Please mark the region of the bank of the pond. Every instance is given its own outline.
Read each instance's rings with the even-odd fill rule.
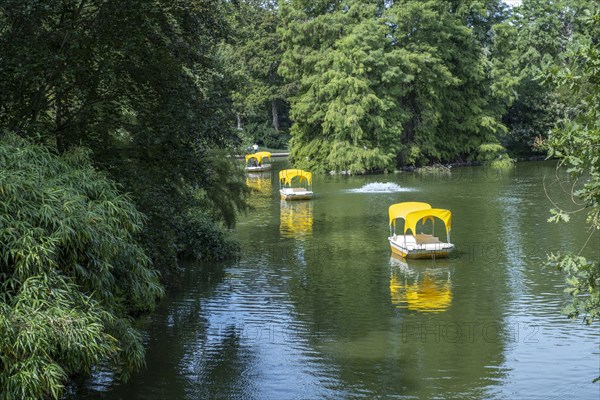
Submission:
[[[478,161],[470,161],[468,162],[438,163],[429,167],[434,167],[438,166],[447,169],[463,167],[478,167],[487,166],[483,163]],[[515,163],[538,161],[547,161],[547,156],[530,156],[528,157],[521,157],[513,159]],[[271,152],[271,157],[277,159],[284,159],[289,157],[290,153],[288,152]],[[419,170],[419,167],[411,166],[404,166],[394,172],[414,172]],[[344,171],[338,172],[330,170],[329,175],[351,175]],[[235,158],[242,160],[246,157],[243,155],[236,155]],[[377,173],[367,174],[365,175],[372,175]],[[260,150],[264,152],[269,150]]]
[[[448,169],[454,168],[465,167],[486,167],[485,163],[477,161],[471,161],[469,162],[440,163],[429,166],[434,168],[437,166]],[[546,156],[531,156],[529,157],[522,157],[513,159],[513,163],[525,162],[540,161],[544,161],[548,160]],[[414,172],[420,169],[419,167],[409,166],[403,166],[398,172],[402,171],[405,172]]]

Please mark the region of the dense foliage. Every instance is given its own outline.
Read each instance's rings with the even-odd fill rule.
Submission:
[[[142,228],[144,219],[127,196],[120,193],[116,185],[92,167],[87,154],[79,148],[59,157],[40,146],[27,144],[24,140],[9,136],[0,141],[0,278],[0,399],[60,397],[66,379],[75,373],[86,372],[103,360],[124,376],[143,364],[144,351],[140,335],[133,327],[130,315],[153,309],[156,298],[162,293],[156,272],[150,268],[149,259],[133,238]]]
[[[477,158],[481,145],[498,144],[498,135],[505,131],[501,118],[509,100],[509,86],[499,84],[505,71],[495,69],[483,47],[487,46],[489,29],[502,12],[502,7],[488,8],[486,2],[419,1],[369,2],[348,0],[333,2],[287,2],[282,6],[282,18],[287,22],[282,32],[286,49],[279,72],[295,83],[298,89],[291,99],[293,120],[291,149],[293,159],[299,166],[324,170],[344,170],[354,173],[393,169],[398,165],[472,159]]]
[[[235,83],[231,96],[232,108],[236,115],[237,128],[245,147],[254,143],[271,148],[286,148],[289,137],[287,133],[290,127],[288,93],[290,89],[278,72],[282,54],[282,38],[277,29],[281,26],[276,0],[247,0],[228,3],[226,8],[230,24],[235,34],[219,46],[219,53],[224,62],[226,72]]]
[[[569,62],[565,67],[554,67],[552,78],[556,85],[571,91],[577,99],[573,114],[556,129],[552,131],[548,142],[551,155],[561,159],[561,166],[565,166],[575,179],[582,181],[571,194],[580,201],[576,210],[570,211],[558,208],[551,211],[555,214],[550,220],[568,222],[573,212],[587,212],[587,222],[590,227],[590,240],[582,246],[597,246],[597,236],[600,229],[600,47],[600,13],[587,18],[587,27],[591,33],[590,40],[582,41],[569,58]],[[567,274],[568,287],[566,291],[573,296],[572,303],[564,310],[572,318],[582,315],[586,323],[600,319],[600,260],[588,260],[578,254],[555,254],[551,256],[551,261]]]
[[[526,155],[532,152],[543,152],[541,146],[534,147],[544,141],[555,125],[571,111],[568,104],[572,95],[560,90],[554,82],[540,79],[549,65],[560,64],[566,55],[571,51],[571,47],[588,37],[589,33],[584,21],[594,3],[586,0],[561,0],[549,2],[544,0],[524,0],[522,4],[502,26],[507,33],[504,39],[512,49],[512,56],[506,59],[507,65],[512,71],[517,83],[514,88],[515,100],[504,117],[504,122],[509,129],[502,139],[504,144],[515,155]]]
[[[120,2],[99,0],[5,0],[0,3],[0,132],[2,221],[1,319],[0,398],[58,397],[65,379],[106,361],[124,375],[144,362],[140,337],[128,318],[150,309],[159,290],[155,268],[161,271],[165,283],[181,257],[209,259],[231,256],[236,248],[222,228],[234,224],[237,211],[245,208],[246,189],[240,169],[228,155],[240,141],[232,128],[229,96],[233,86],[215,49],[228,33],[220,0],[167,1],[125,0]],[[42,147],[31,146],[7,136],[9,131]],[[118,187],[95,168],[120,183]]]
[[[21,136],[28,137],[63,152],[79,144],[90,148],[94,164],[107,171],[130,192],[136,205],[148,218],[146,229],[139,233],[156,267],[167,273],[177,267],[177,258],[192,244],[206,244],[207,248],[219,247],[223,234],[213,234],[223,215],[228,225],[233,224],[236,209],[244,209],[245,186],[237,168],[223,166],[214,155],[214,149],[230,149],[238,140],[228,122],[232,115],[227,111],[229,84],[220,72],[223,68],[215,48],[226,34],[221,2],[217,0],[192,0],[184,2],[128,0],[113,2],[98,0],[61,0],[57,1],[21,0],[5,0],[0,5],[0,72],[0,126]],[[214,253],[198,249],[195,253],[210,257]]]

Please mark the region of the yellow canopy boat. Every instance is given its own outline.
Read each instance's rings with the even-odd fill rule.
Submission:
[[[312,173],[299,169],[287,169],[279,172],[280,194],[281,199],[286,200],[304,200],[313,198],[312,185]],[[294,187],[294,182],[298,182],[298,186]],[[306,187],[301,186],[304,183]]]
[[[249,172],[260,172],[272,169],[271,168],[271,164],[263,164],[263,161],[266,160],[271,161],[271,152],[262,151],[264,152],[259,152],[251,154],[245,156],[246,165],[245,170]]]
[[[416,202],[404,202],[391,205],[389,211],[390,236],[388,238],[392,252],[406,258],[420,258],[447,257],[454,248],[454,246],[450,241],[451,219],[451,213],[449,210],[432,208],[428,203]],[[435,230],[430,234],[417,233],[417,225],[419,222],[424,223],[430,220],[435,228],[433,223],[435,219],[439,219],[444,223],[448,242],[441,242],[439,238],[434,236]],[[398,218],[404,220],[404,227],[403,234],[399,235],[396,234],[396,222]],[[406,233],[410,231],[411,235]]]

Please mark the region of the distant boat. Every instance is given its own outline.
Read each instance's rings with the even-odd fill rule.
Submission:
[[[423,258],[448,257],[449,253],[455,248],[454,244],[450,243],[451,217],[451,213],[449,210],[432,208],[428,203],[418,202],[404,202],[391,205],[389,208],[389,213],[390,237],[388,238],[392,252],[406,258]],[[419,222],[424,223],[431,219],[433,225],[433,223],[436,218],[441,220],[444,224],[446,229],[447,242],[440,241],[438,237],[434,236],[435,232],[432,227],[432,234],[417,233],[417,225]],[[404,219],[404,230],[402,234],[396,234],[396,219]]]
[[[271,164],[265,164],[262,162],[266,160],[271,161],[271,152],[262,151],[264,152],[259,152],[251,154],[246,155],[245,158],[246,163],[245,170],[248,172],[259,172],[266,171],[271,169]]]
[[[279,172],[280,192],[280,196],[282,200],[305,200],[313,198],[312,185],[312,173],[299,169],[287,169]]]

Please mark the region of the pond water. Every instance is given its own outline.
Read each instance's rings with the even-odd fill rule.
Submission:
[[[100,371],[71,388],[69,397],[81,399],[245,399],[394,398],[597,399],[600,395],[600,384],[591,381],[600,374],[600,325],[588,326],[560,315],[566,300],[562,274],[544,265],[548,251],[580,250],[588,238],[581,214],[568,224],[548,224],[550,199],[569,207],[568,199],[553,182],[556,164],[544,162],[518,164],[510,170],[495,171],[483,168],[454,168],[451,174],[425,175],[406,173],[359,177],[315,176],[315,200],[291,203],[279,201],[276,174],[286,163],[276,161],[274,172],[248,178],[248,184],[256,189],[252,197],[253,211],[241,219],[234,233],[242,245],[239,261],[187,267],[185,275],[144,325],[143,331],[147,349],[147,369],[133,375],[128,384],[114,382],[111,375]],[[449,259],[405,261],[391,257],[388,242],[388,205],[403,201],[424,201],[453,212],[452,241],[458,247]],[[596,233],[582,252],[587,256],[600,259],[600,239]]]

